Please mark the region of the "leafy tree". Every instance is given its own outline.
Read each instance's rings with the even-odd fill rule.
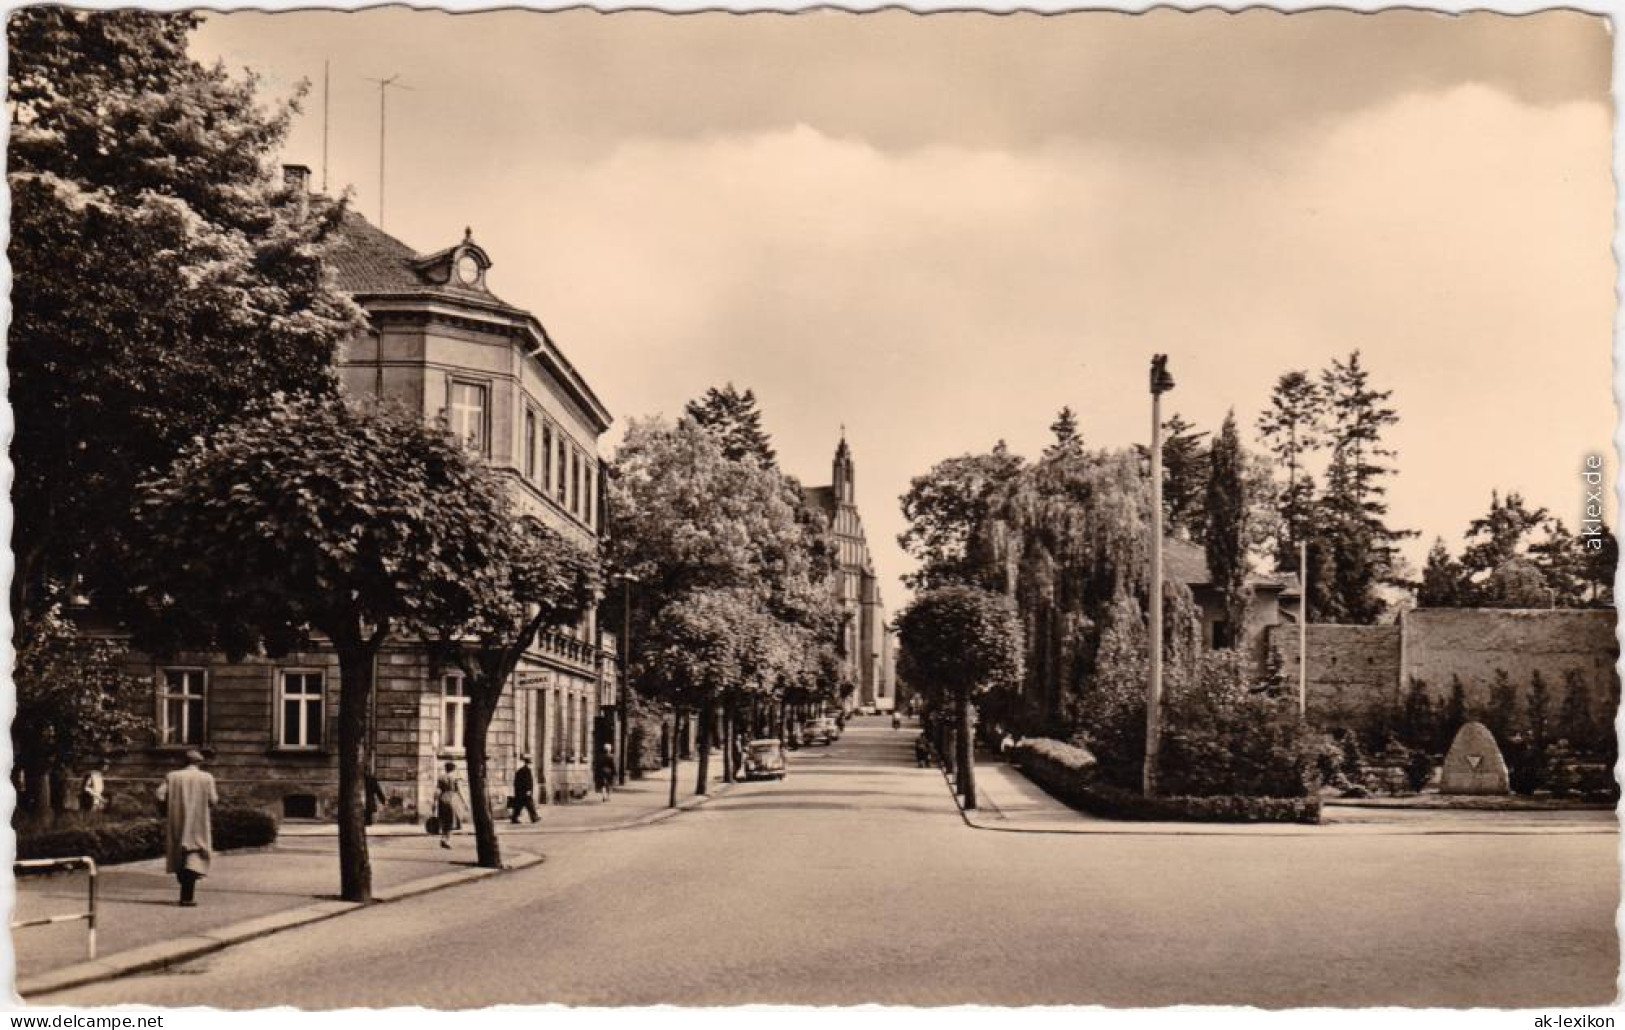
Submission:
[[[1483,607],[1506,608],[1546,608],[1551,606],[1553,598],[1539,567],[1526,559],[1512,558],[1499,565],[1476,592],[1478,604]]]
[[[1465,567],[1451,555],[1442,538],[1437,538],[1429,552],[1417,598],[1418,606],[1430,608],[1449,608],[1469,606],[1471,585],[1468,581]]]
[[[1249,597],[1246,587],[1249,571],[1247,548],[1249,504],[1246,494],[1246,464],[1233,411],[1228,414],[1210,449],[1205,511],[1205,553],[1213,585],[1221,591],[1232,635],[1230,646],[1239,647],[1243,642]]]
[[[1049,428],[1056,440],[1049,447],[1055,450],[1081,447],[1083,443],[1076,414],[1069,406],[1063,406]]]
[[[1614,575],[1617,567],[1617,543],[1607,526],[1599,524],[1591,527],[1591,532],[1577,537],[1570,532],[1562,520],[1554,517],[1545,522],[1545,538],[1529,544],[1527,556],[1539,567],[1558,607],[1607,607],[1612,604]]]
[[[967,809],[977,808],[974,774],[971,706],[974,699],[990,690],[1019,688],[1022,677],[1022,629],[1013,603],[1007,598],[966,586],[950,586],[920,593],[897,617],[900,671],[908,681],[953,702],[958,714],[958,787]]]
[[[143,484],[137,508],[139,574],[138,645],[153,653],[168,654],[180,647],[223,651],[234,660],[261,649],[275,657],[307,646],[314,632],[326,638],[340,665],[339,744],[339,835],[342,897],[353,902],[370,900],[371,872],[364,830],[364,744],[374,681],[374,660],[393,633],[417,630],[428,616],[444,622],[447,612],[475,612],[477,585],[500,558],[507,509],[499,482],[441,429],[427,425],[414,413],[389,409],[362,409],[332,397],[277,399],[214,435],[189,445],[170,469]]]
[[[124,584],[129,563],[124,555],[136,482],[149,471],[165,467],[182,448],[275,391],[331,391],[334,346],[360,326],[359,311],[324,277],[319,244],[341,213],[336,206],[313,216],[271,177],[270,160],[284,138],[293,106],[265,111],[253,79],[237,80],[194,61],[185,52],[196,14],[81,10],[44,6],[18,10],[9,20],[12,122],[8,152],[13,283],[8,359],[16,432],[12,442],[16,567],[13,612],[36,610],[42,584],[50,577],[105,596]]]
[[[478,865],[501,869],[502,859],[491,808],[487,764],[488,731],[502,695],[519,662],[544,629],[577,623],[594,599],[599,580],[598,557],[549,528],[518,517],[509,506],[490,527],[490,558],[486,564],[466,569],[466,592],[439,597],[452,603],[444,610],[429,609],[419,620],[431,631],[444,660],[462,670],[468,697],[464,737]]]
[[[1530,537],[1547,523],[1548,513],[1545,508],[1529,509],[1520,494],[1510,491],[1503,502],[1497,491],[1492,491],[1490,509],[1486,515],[1472,521],[1466,535],[1468,545],[1461,561],[1471,576],[1486,577],[1510,561],[1523,558],[1529,549]]]
[[[676,711],[702,707],[701,730],[708,745],[712,712],[720,705],[730,712],[729,723],[739,723],[732,706],[771,699],[781,704],[788,690],[839,689],[822,678],[824,649],[836,642],[841,619],[829,582],[835,552],[822,516],[811,517],[795,482],[758,461],[729,459],[722,438],[689,418],[673,425],[653,419],[633,421],[617,454],[611,485],[611,512],[618,532],[610,540],[610,567],[638,577],[630,606],[633,651],[629,679],[640,695],[664,701]],[[728,658],[731,679],[709,674],[724,665],[685,666],[669,641],[687,641]],[[707,636],[713,626],[744,638]]]
[[[1201,796],[1228,795],[1289,797],[1306,795],[1315,786],[1322,742],[1319,734],[1301,720],[1295,700],[1251,689],[1249,658],[1237,650],[1205,652],[1199,657],[1197,673],[1186,687],[1171,693],[1167,707],[1167,729],[1160,758],[1159,784],[1168,794]]]
[[[1402,701],[1398,730],[1399,739],[1410,748],[1428,750],[1434,747],[1439,736],[1439,717],[1435,710],[1425,682],[1413,676]]]
[[[753,391],[748,389],[741,394],[730,381],[723,388],[710,387],[702,398],[688,402],[684,413],[700,425],[718,434],[722,441],[724,453],[731,460],[750,458],[770,467],[777,467],[776,454],[771,445],[771,439],[762,428],[762,417]]]
[[[909,491],[899,500],[908,527],[898,538],[899,547],[921,563],[919,568],[904,579],[916,591],[959,583],[988,587],[1002,586],[1002,573],[992,560],[990,537],[993,505],[1005,492],[1026,464],[1000,441],[990,453],[975,455],[966,454],[937,463],[927,474],[913,478]]]
[[[1513,734],[1519,730],[1517,690],[1504,669],[1496,668],[1483,721],[1503,747]]]
[[[1591,694],[1584,677],[1579,670],[1570,668],[1564,672],[1564,691],[1558,711],[1555,728],[1558,737],[1567,740],[1572,747],[1580,751],[1590,753],[1595,751],[1600,736],[1599,723],[1595,715]],[[1610,736],[1613,732],[1611,725],[1606,728]]]
[[[1164,424],[1163,464],[1164,468],[1164,510],[1167,532],[1197,542],[1204,539],[1205,497],[1209,480],[1208,465],[1209,454],[1202,442],[1207,433],[1195,431],[1195,427],[1176,412]]]
[[[1385,478],[1394,471],[1388,463],[1396,454],[1382,442],[1383,432],[1399,422],[1398,412],[1387,404],[1393,392],[1374,389],[1358,350],[1344,360],[1335,360],[1321,375],[1320,389],[1325,398],[1327,431],[1331,449],[1325,489],[1316,518],[1316,534],[1334,569],[1324,607],[1338,622],[1373,623],[1380,617],[1386,606],[1377,591],[1380,584],[1398,581],[1397,542],[1414,533],[1390,529],[1386,523]]]
[[[76,765],[103,760],[123,750],[133,735],[150,727],[151,720],[136,713],[150,710],[150,681],[128,674],[123,663],[125,648],[102,635],[85,635],[63,611],[60,590],[51,590],[51,604],[20,622],[16,640],[17,659],[13,674],[17,706],[12,721],[14,786],[19,786],[19,809],[32,814],[62,808],[65,793],[50,786]]]
[[[1270,406],[1258,419],[1258,428],[1269,452],[1287,471],[1288,485],[1281,497],[1281,520],[1283,532],[1279,539],[1277,562],[1281,568],[1296,569],[1298,541],[1302,539],[1313,504],[1314,484],[1305,467],[1306,459],[1325,444],[1322,422],[1325,412],[1325,397],[1320,386],[1306,371],[1296,370],[1280,375],[1271,393]]]

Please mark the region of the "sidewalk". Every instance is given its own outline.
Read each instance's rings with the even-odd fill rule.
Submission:
[[[499,834],[504,837],[590,832],[630,828],[656,822],[675,814],[679,809],[668,808],[670,785],[669,770],[649,771],[642,780],[629,779],[625,786],[615,788],[609,802],[601,802],[596,793],[566,804],[538,805],[540,821],[533,824],[522,814],[520,823],[513,824],[506,808],[494,811]],[[283,823],[281,839],[337,837],[337,825],[330,822]],[[380,823],[368,828],[369,837],[427,837],[423,825],[416,823]],[[680,766],[678,800],[681,807],[697,799],[693,793],[697,765],[688,759]],[[711,795],[725,788],[722,777],[721,753],[713,752],[710,768]]]
[[[1043,791],[1014,766],[1001,761],[978,762],[975,771],[979,808],[962,814],[966,823],[976,829],[1026,833],[1274,836],[1308,836],[1426,834],[1617,834],[1620,825],[1614,811],[1585,810],[1517,811],[1323,806],[1322,824],[1151,822],[1137,822],[1103,819],[1072,808]]]
[[[98,960],[85,961],[86,924],[82,921],[13,930],[17,994],[29,997],[182,962],[260,936],[344,914],[360,906],[339,900],[337,828],[331,823],[285,824],[275,846],[217,854],[209,876],[199,884],[197,908],[179,908],[177,884],[159,859],[102,868],[98,885]],[[513,826],[503,817],[497,821],[506,866],[519,869],[543,861],[537,847],[548,834],[603,831],[650,824],[705,803],[709,797],[691,795],[695,767],[686,762],[680,770],[679,809],[667,808],[669,781],[662,772],[618,789],[609,803],[593,797],[570,805],[543,806],[541,823]],[[471,829],[453,834],[451,850],[444,849],[417,824],[383,824],[368,828],[374,902],[390,902],[499,873],[475,866],[475,846]],[[83,912],[88,898],[85,872],[17,879],[13,921]],[[711,797],[724,787],[714,778]]]

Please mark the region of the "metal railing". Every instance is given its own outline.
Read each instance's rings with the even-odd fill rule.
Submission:
[[[11,930],[83,920],[87,921],[87,960],[96,959],[97,936],[98,867],[94,859],[87,856],[74,857],[14,861],[14,872],[27,869],[59,869],[84,866],[88,873],[88,910],[84,912],[11,922]]]

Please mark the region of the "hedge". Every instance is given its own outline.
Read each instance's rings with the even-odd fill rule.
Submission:
[[[114,864],[162,857],[165,852],[164,822],[154,816],[40,831],[20,830],[17,841],[17,859],[27,859],[89,856],[99,864]],[[220,807],[211,812],[212,835],[216,851],[267,846],[276,842],[279,826],[275,816],[256,808]]]
[[[1099,781],[1094,777],[1095,758],[1086,750],[1052,740],[1038,739],[1021,742],[1014,750],[1015,761],[1030,779],[1055,797],[1083,811],[1105,818],[1133,821],[1264,822],[1319,823],[1321,807],[1319,797],[1284,798],[1236,796],[1190,797],[1150,797]]]

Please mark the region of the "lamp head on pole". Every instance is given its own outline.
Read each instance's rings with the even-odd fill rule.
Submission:
[[[1154,395],[1159,395],[1172,389],[1175,384],[1173,379],[1167,368],[1167,354],[1159,354],[1152,357],[1150,373],[1150,392]]]

